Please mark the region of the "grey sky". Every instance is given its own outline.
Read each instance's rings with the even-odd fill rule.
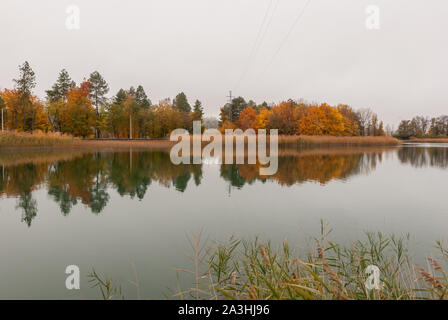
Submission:
[[[218,115],[220,106],[225,103],[228,90],[258,102],[277,102],[289,98],[303,98],[309,101],[349,104],[355,108],[370,107],[385,121],[396,126],[398,121],[418,114],[437,115],[448,112],[448,43],[445,38],[448,27],[448,2],[444,0],[312,0],[284,45],[280,47],[307,0],[273,0],[267,19],[270,23],[254,58],[249,59],[254,43],[271,0],[150,0],[146,1],[76,0],[69,1],[59,0],[1,0],[0,5],[0,89],[13,87],[12,79],[18,75],[18,65],[27,59],[36,73],[38,84],[35,92],[43,98],[45,89],[50,88],[62,68],[66,68],[77,83],[97,69],[110,84],[112,96],[120,88],[143,85],[154,104],[183,90],[192,103],[196,97],[202,101],[207,115]],[[367,30],[365,26],[367,4],[380,7],[381,30]],[[65,25],[67,5],[76,4],[80,9],[80,30],[67,30]],[[241,84],[237,87],[238,79],[248,70]]]

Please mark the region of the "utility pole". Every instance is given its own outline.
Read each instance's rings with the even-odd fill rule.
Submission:
[[[231,124],[232,122],[232,101],[233,99],[232,92],[230,89],[229,94],[229,96],[227,96],[229,99],[229,120]],[[231,194],[231,181],[229,181],[228,190],[228,195],[230,198]],[[232,139],[232,145],[233,143],[233,137]]]
[[[4,129],[4,111],[8,109],[7,107],[3,107],[1,110],[1,130],[3,133]]]
[[[130,127],[129,134],[129,139],[132,139],[132,116],[130,113],[130,118],[129,123]]]
[[[230,89],[229,94],[229,96],[227,96],[229,99],[229,120],[231,124],[232,121],[232,102],[233,98],[232,96],[232,92]]]

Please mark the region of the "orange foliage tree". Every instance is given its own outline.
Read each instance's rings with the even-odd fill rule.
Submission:
[[[19,91],[15,89],[11,90],[5,89],[0,93],[1,98],[4,102],[4,126],[7,130],[28,131],[38,130],[47,131],[49,127],[49,123],[44,105],[35,95],[29,95],[25,101]]]
[[[243,130],[245,130],[251,128],[255,128],[255,124],[257,116],[257,112],[256,111],[253,107],[249,106],[241,111],[238,121],[239,127]]]
[[[72,134],[76,136],[87,137],[92,135],[94,127],[96,123],[96,113],[93,107],[92,101],[88,98],[90,92],[89,87],[90,85],[88,81],[84,81],[77,87],[72,88],[66,93],[67,102],[62,114],[62,132]]]
[[[294,101],[290,100],[289,101],[280,103],[279,105],[272,108],[272,113],[269,118],[269,128],[274,129],[278,129],[280,134],[292,135],[296,133],[297,129],[297,123],[299,116],[297,105]]]

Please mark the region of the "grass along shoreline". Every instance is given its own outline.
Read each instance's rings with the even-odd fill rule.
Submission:
[[[0,147],[23,146],[25,147],[30,146],[39,146],[62,145],[72,145],[78,142],[80,140],[71,136],[58,133],[45,133],[38,131],[32,134],[30,133],[26,133],[10,131],[0,132]]]
[[[195,286],[188,290],[177,292],[174,298],[192,299],[293,300],[400,300],[448,299],[448,278],[445,270],[448,263],[448,251],[444,249],[441,243],[437,242],[438,258],[428,257],[426,268],[413,264],[408,251],[408,237],[385,236],[381,233],[366,233],[366,239],[353,242],[350,246],[342,246],[328,239],[327,228],[323,225],[321,237],[314,239],[315,249],[302,253],[292,249],[286,239],[281,246],[275,247],[268,241],[261,241],[257,238],[249,240],[231,239],[223,243],[216,243],[207,249],[206,244],[201,247],[200,234],[196,234],[190,237],[190,243],[192,247],[194,266],[202,264],[203,268],[196,267],[190,271],[182,269],[180,271],[192,276]],[[365,272],[369,265],[377,266],[380,270],[379,289],[368,290],[366,286],[369,275]]]
[[[135,147],[166,148],[170,148],[177,142],[173,142],[168,139],[141,139],[137,140],[121,139],[82,139],[58,133],[44,133],[40,132],[30,133],[26,133],[12,132],[11,131],[0,133],[0,148],[3,147],[56,146],[75,146],[98,147],[126,147],[130,146]],[[390,146],[402,144],[400,140],[390,137],[351,137],[329,136],[287,136],[281,135],[278,139],[279,147],[284,148],[291,148],[321,146]]]
[[[401,141],[397,139],[392,137],[382,136],[352,136],[348,137],[344,136],[279,136],[279,147],[293,147],[316,146],[385,146],[393,146],[401,144]]]
[[[448,138],[412,138],[407,141],[407,142],[418,143],[448,143]]]
[[[180,300],[304,300],[409,300],[448,299],[448,278],[446,268],[448,264],[448,252],[440,242],[436,242],[437,256],[431,255],[427,257],[427,267],[416,266],[411,260],[408,250],[409,237],[386,236],[381,233],[366,233],[366,239],[353,242],[350,246],[343,246],[328,239],[329,231],[322,223],[321,236],[313,239],[316,249],[302,252],[293,249],[286,239],[281,246],[274,246],[268,241],[261,241],[257,238],[242,240],[232,238],[224,242],[203,241],[199,232],[189,236],[191,267],[177,268],[178,278],[192,284],[190,288],[182,289],[180,285],[166,298]],[[121,288],[108,277],[103,277],[94,270],[89,276],[92,287],[99,287],[103,299],[124,298]],[[369,290],[366,286],[369,275],[365,271],[370,264],[376,266],[380,269],[378,289]]]

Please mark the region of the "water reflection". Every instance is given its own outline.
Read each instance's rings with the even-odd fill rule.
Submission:
[[[439,168],[444,169],[448,167],[448,148],[444,147],[417,147],[413,146],[407,147],[405,146],[398,151],[398,156],[401,162],[405,164],[410,164],[416,168],[431,167],[435,167]]]
[[[16,210],[21,210],[23,222],[30,226],[37,215],[37,202],[33,196],[33,190],[45,189],[50,199],[59,205],[61,215],[69,215],[74,206],[80,203],[88,207],[95,214],[100,214],[109,203],[111,190],[115,190],[121,196],[141,200],[148,194],[149,186],[154,183],[169,188],[173,187],[177,192],[183,192],[193,184],[199,186],[203,178],[203,165],[175,165],[171,163],[168,152],[158,151],[97,152],[52,150],[48,152],[20,154],[0,153],[0,161],[2,172],[0,183],[0,195],[17,199]],[[322,149],[295,151],[282,150],[279,156],[278,172],[272,176],[259,176],[259,165],[220,165],[219,176],[233,187],[241,188],[256,181],[271,181],[284,186],[290,186],[310,181],[324,185],[334,180],[346,180],[353,176],[368,174],[377,168],[386,154],[397,153],[401,163],[408,163],[416,167],[430,166],[440,168],[448,168],[448,148],[403,147],[384,149]]]
[[[44,186],[52,200],[58,203],[62,215],[68,215],[73,207],[79,202],[89,207],[93,214],[99,214],[107,205],[110,198],[109,189],[115,189],[122,197],[127,196],[141,200],[145,197],[149,186],[154,181],[168,188],[172,186],[179,192],[184,192],[191,178],[197,186],[201,183],[202,175],[202,165],[188,165],[176,166],[171,163],[168,152],[90,152],[58,161],[46,160],[44,156],[30,162],[21,163],[28,156],[24,154],[22,159],[17,159],[18,164],[2,165],[2,178],[0,182],[0,194],[10,197],[18,198],[16,209],[21,209],[23,213],[23,219],[29,227],[37,214],[36,200],[33,198],[32,191]]]
[[[277,173],[271,176],[259,176],[259,165],[221,165],[221,177],[230,182],[233,187],[242,188],[246,183],[251,184],[256,180],[264,182],[268,180],[274,181],[281,185],[288,186],[305,182],[317,182],[323,185],[333,180],[345,180],[352,176],[362,174],[367,174],[376,168],[377,164],[381,162],[384,152],[390,152],[390,150],[372,151],[374,150],[365,150],[361,152],[355,150],[339,149],[341,150],[317,150],[297,152],[287,152],[279,155],[279,165]]]

